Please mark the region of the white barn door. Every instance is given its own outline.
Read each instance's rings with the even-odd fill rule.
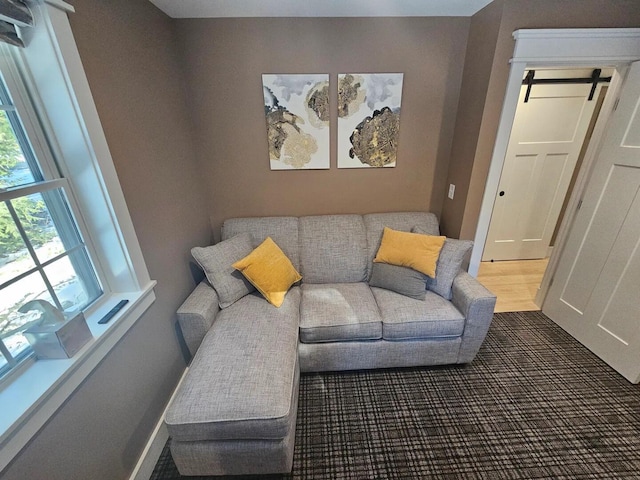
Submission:
[[[591,91],[591,84],[541,84],[532,86],[528,102],[524,102],[527,86],[522,87],[492,215],[482,260],[512,260],[545,258],[548,254],[548,249],[597,101],[602,86],[599,84],[592,101],[588,101]]]
[[[630,381],[637,384],[640,379],[640,61],[632,65],[623,87],[617,108],[611,118],[582,201],[543,307],[543,312]]]

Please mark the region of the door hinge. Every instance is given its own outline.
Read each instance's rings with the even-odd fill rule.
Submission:
[[[617,110],[620,99],[619,96],[615,101],[613,109],[613,111],[616,111]]]
[[[550,280],[548,288],[552,288],[550,287],[552,286],[555,279],[555,276],[552,276],[551,280]]]
[[[580,199],[577,206],[577,210],[581,210],[580,209],[582,205],[583,201],[584,200]]]

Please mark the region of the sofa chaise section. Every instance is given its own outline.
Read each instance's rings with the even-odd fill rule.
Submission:
[[[172,454],[179,471],[185,475],[207,475],[275,473],[291,470],[293,456],[293,440],[297,410],[299,375],[297,350],[299,317],[300,289],[296,286],[287,295],[281,308],[275,309],[255,292],[239,300],[216,315],[215,326],[206,333],[179,390],[167,412],[165,420],[171,439]]]

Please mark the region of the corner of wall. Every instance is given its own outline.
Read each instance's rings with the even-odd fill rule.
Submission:
[[[504,0],[495,0],[484,8],[472,16],[465,58],[463,77],[451,152],[446,192],[449,184],[455,185],[455,199],[444,198],[441,219],[441,227],[444,235],[457,238],[462,236],[462,229],[469,188],[472,176],[488,92],[503,14]]]

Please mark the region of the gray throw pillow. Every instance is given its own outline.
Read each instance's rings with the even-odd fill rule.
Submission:
[[[424,300],[426,294],[427,276],[411,268],[381,263],[373,263],[371,279],[369,281],[370,286],[382,288],[419,300]]]
[[[446,299],[450,300],[452,296],[452,285],[454,280],[461,268],[465,257],[473,246],[473,241],[467,240],[460,240],[447,238],[440,252],[436,267],[436,276],[434,279],[428,278],[426,288]],[[414,227],[411,232],[422,234],[429,234],[419,227]]]
[[[250,233],[243,233],[208,247],[194,247],[191,251],[193,257],[204,271],[208,280],[218,295],[220,308],[226,308],[241,298],[255,290],[254,286],[238,271],[231,265],[250,254],[253,250],[252,239]]]

